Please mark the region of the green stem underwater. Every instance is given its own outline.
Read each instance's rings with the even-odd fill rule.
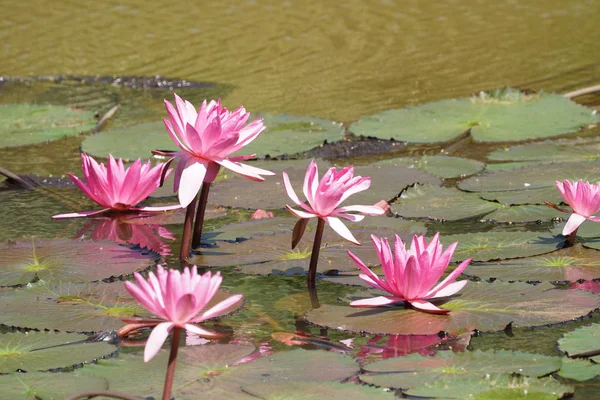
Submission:
[[[203,182],[198,203],[194,225],[192,241],[192,250],[200,246],[203,225],[209,192],[211,183],[207,182]]]
[[[308,288],[315,288],[316,273],[321,243],[325,225],[325,220],[318,217],[318,223],[315,235],[311,256],[308,274],[307,283]]]
[[[179,258],[181,261],[185,261],[188,257],[190,252],[190,245],[192,237],[192,231],[195,209],[197,201],[197,197],[186,207],[186,213],[184,223],[180,253]]]
[[[176,361],[180,339],[183,329],[179,327],[174,327],[172,331],[172,337],[170,353],[168,364],[167,372],[165,378],[165,382],[163,392],[162,400],[170,400],[174,377],[174,374],[176,365]]]

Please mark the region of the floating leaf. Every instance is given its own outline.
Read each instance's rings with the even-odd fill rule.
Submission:
[[[506,281],[568,281],[573,282],[580,279],[587,280],[600,278],[600,252],[584,248],[580,244],[572,247],[558,250],[549,254],[539,256],[485,263],[473,263],[465,270],[464,275],[478,277],[482,279],[498,279]]]
[[[600,375],[600,364],[594,363],[587,360],[582,360],[566,358],[562,358],[562,367],[558,373],[561,377],[575,380],[580,381],[584,381],[592,379]]]
[[[87,336],[73,333],[33,332],[22,333],[15,332],[0,334],[0,374],[4,374],[16,372],[28,372],[52,370],[76,367],[91,363],[103,358],[110,356],[119,349],[106,341],[98,342],[86,342]]]
[[[397,399],[394,394],[388,391],[384,390],[351,383],[327,382],[314,383],[310,382],[279,382],[275,383],[260,383],[242,386],[243,391],[257,398],[267,400],[294,399],[311,400],[334,399],[357,400]]]
[[[583,357],[583,353],[587,353],[593,351],[600,351],[600,324],[592,324],[592,325],[580,327],[573,331],[564,335],[558,342],[560,350],[566,352],[569,357],[574,357],[580,355]],[[600,363],[600,355],[591,356],[590,360],[596,363]]]
[[[28,373],[26,374],[12,374],[0,376],[0,392],[4,398],[14,400],[62,400],[78,392],[91,391],[100,391],[107,390],[108,386],[106,380],[99,378],[83,376],[74,376],[68,373]]]
[[[411,396],[417,396],[432,397],[436,399],[453,399],[460,400],[470,398],[484,400],[548,400],[561,399],[565,396],[574,392],[573,387],[562,384],[550,377],[541,379],[503,374],[496,374],[488,376],[459,379],[452,377],[434,382],[405,392]]]
[[[229,224],[212,231],[202,234],[203,241],[242,241],[258,235],[272,234],[282,232],[291,232],[296,219],[275,217],[276,218],[266,218],[238,223]]]
[[[470,129],[472,137],[477,141],[490,142],[516,141],[553,136],[576,131],[582,126],[596,123],[598,119],[590,109],[580,106],[558,94],[539,93],[530,95],[522,93],[515,89],[499,89],[489,94],[485,93],[469,98],[447,100],[401,109],[384,111],[376,115],[364,117],[350,126],[350,130],[356,134],[385,139],[392,139],[418,143],[429,143],[449,141]]]
[[[307,312],[305,318],[310,322],[317,325],[345,331],[382,334],[423,335],[437,334],[441,331],[451,332],[462,329],[477,330],[484,332],[494,332],[502,330],[511,323],[513,327],[540,326],[570,321],[590,313],[600,306],[600,297],[584,291],[568,291],[556,289],[550,284],[541,284],[534,286],[523,283],[483,282],[469,282],[457,295],[440,304],[442,308],[451,309],[448,315],[434,315],[399,306],[386,308],[363,309],[346,306],[325,305]],[[381,292],[366,292],[353,298],[380,296]]]
[[[12,147],[57,140],[67,136],[74,136],[82,132],[92,129],[95,125],[93,113],[61,106],[25,104],[6,104],[0,106],[0,147]]]
[[[483,200],[475,194],[465,192],[452,188],[446,188],[430,185],[417,185],[404,191],[401,197],[392,206],[393,211],[403,217],[408,218],[425,218],[441,220],[457,220],[484,214],[486,214],[499,208],[499,204]]]
[[[414,354],[374,362],[363,367],[364,372],[360,376],[360,380],[373,385],[394,388],[411,389],[445,379],[482,378],[493,374],[514,373],[527,376],[538,377],[549,374],[561,368],[561,359],[557,357],[552,357],[536,354],[500,350],[498,351],[469,351],[465,352],[439,351],[433,356]]]
[[[567,218],[569,215],[544,205],[522,205],[518,206],[502,206],[495,211],[482,217],[481,222],[490,222],[511,224],[518,223],[538,223]]]
[[[416,158],[405,157],[389,159],[370,164],[371,165],[389,165],[420,169],[442,179],[453,178],[458,178],[474,174],[482,170],[486,166],[482,162],[466,158],[446,156],[424,156]]]
[[[551,186],[532,189],[511,190],[507,191],[480,192],[476,193],[482,198],[486,200],[499,202],[504,205],[517,205],[544,204],[545,201],[556,204],[563,202],[563,199],[555,185]]]
[[[0,316],[0,324],[12,327],[36,329],[44,329],[91,333],[118,329],[124,325],[120,318],[139,317],[152,317],[152,315],[138,304],[126,290],[122,282],[110,283],[112,284],[100,283],[83,285],[67,284],[59,284],[48,287],[28,288],[19,289],[9,293],[0,293],[0,308],[3,312]],[[231,295],[223,291],[219,291],[206,307],[208,309]],[[235,312],[243,306],[242,302],[238,302],[218,317]]]
[[[481,232],[474,234],[466,234],[446,235],[440,237],[441,242],[446,246],[458,241],[458,245],[454,253],[453,261],[461,261],[472,257],[474,261],[484,261],[525,257],[551,252],[561,247],[566,238],[552,236],[546,233],[534,232]]]
[[[106,241],[100,241],[57,239],[48,240],[32,239],[30,241],[20,240],[16,242],[0,243],[0,286],[23,285],[37,280],[70,282],[87,282],[123,276],[134,272],[143,270],[155,264],[159,257],[157,253],[137,250],[128,246]]]
[[[490,160],[501,161],[508,161],[531,162],[536,161],[540,163],[566,162],[595,161],[600,159],[600,141],[597,137],[591,138],[577,138],[571,139],[563,139],[518,145],[493,151],[486,157]]]

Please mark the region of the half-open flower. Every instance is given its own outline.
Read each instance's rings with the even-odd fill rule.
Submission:
[[[546,203],[550,206],[560,211],[570,213],[572,212],[563,230],[562,234],[566,236],[577,230],[580,225],[587,219],[596,222],[600,222],[600,216],[592,216],[600,210],[600,183],[594,184],[580,180],[573,182],[566,180],[564,182],[556,181],[556,186],[567,204],[572,208],[572,211],[560,208],[552,204]]]
[[[360,221],[365,218],[363,214],[374,215],[381,215],[386,212],[379,206],[359,205],[337,207],[351,195],[369,189],[371,181],[370,177],[354,176],[354,166],[348,166],[339,171],[334,167],[330,168],[319,182],[317,163],[313,160],[308,166],[304,181],[303,192],[307,199],[308,205],[300,200],[292,187],[287,173],[283,171],[283,182],[286,191],[291,200],[304,210],[298,210],[286,205],[289,212],[300,219],[319,218],[325,220],[338,234],[348,241],[359,244],[352,234],[340,219],[341,218],[353,221]],[[354,211],[360,214],[349,214]]]
[[[178,195],[181,205],[185,207],[193,200],[204,182],[210,183],[214,181],[221,166],[229,169],[249,179],[257,181],[264,181],[263,175],[275,175],[272,172],[238,162],[253,158],[255,154],[244,156],[228,157],[254,140],[265,128],[262,119],[258,119],[246,125],[250,115],[242,106],[231,112],[221,105],[221,101],[204,101],[198,111],[191,103],[175,95],[175,107],[165,99],[165,104],[169,118],[164,120],[165,127],[172,139],[181,151],[169,154],[177,157],[178,161],[175,174],[174,190]]]
[[[166,164],[162,163],[152,167],[150,161],[143,164],[141,159],[137,159],[129,168],[125,168],[122,159],[116,160],[110,153],[107,167],[85,153],[81,155],[84,181],[71,174],[67,174],[78,188],[88,197],[104,208],[100,210],[56,215],[52,218],[69,218],[84,217],[108,211],[168,211],[182,207],[178,205],[161,207],[134,207],[145,199],[155,190],[159,187],[163,179],[169,174],[170,170],[165,171]]]
[[[467,280],[455,282],[456,279],[470,263],[471,259],[465,260],[441,282],[436,284],[448,266],[458,242],[453,243],[444,252],[437,233],[428,245],[424,236],[414,235],[411,248],[407,250],[400,237],[396,235],[393,254],[386,238],[382,239],[372,235],[373,241],[383,269],[385,279],[380,278],[369,269],[361,260],[348,250],[348,254],[363,272],[359,277],[373,287],[388,292],[391,296],[382,296],[354,301],[349,304],[355,307],[374,307],[387,305],[398,302],[407,302],[417,309],[428,312],[442,314],[447,313],[451,310],[437,308],[430,300],[450,296],[458,292],[467,284]]]
[[[124,322],[149,326],[154,326],[146,345],[144,355],[145,363],[153,358],[159,350],[173,328],[178,327],[205,337],[215,337],[220,335],[204,329],[195,324],[221,315],[242,299],[243,295],[233,295],[222,301],[206,311],[201,312],[211,300],[218,290],[222,280],[219,271],[213,276],[210,271],[202,275],[198,275],[196,265],[190,270],[187,266],[181,274],[178,270],[166,270],[158,264],[156,275],[150,272],[148,282],[138,273],[133,274],[139,285],[129,282],[125,282],[125,286],[129,293],[145,308],[160,319],[136,318],[123,318]]]

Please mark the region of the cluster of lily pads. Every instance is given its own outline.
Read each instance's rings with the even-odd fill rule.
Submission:
[[[167,131],[159,123],[105,130],[82,138],[85,184],[74,177],[75,184],[106,209],[88,219],[66,220],[40,229],[38,219],[65,212],[76,217],[91,204],[73,194],[68,180],[8,173],[3,192],[23,203],[45,195],[52,207],[36,204],[36,220],[18,227],[0,255],[0,323],[6,327],[0,348],[0,385],[14,397],[63,398],[76,392],[152,396],[160,394],[165,364],[173,365],[182,329],[189,329],[178,355],[177,372],[171,378],[174,398],[279,398],[300,393],[313,399],[336,395],[351,398],[393,398],[395,393],[438,398],[465,398],[479,395],[505,399],[526,393],[557,399],[574,392],[572,384],[598,376],[598,324],[586,325],[586,319],[557,342],[563,357],[504,350],[466,351],[474,333],[511,332],[594,317],[599,306],[598,224],[588,223],[569,233],[561,226],[565,211],[591,219],[596,211],[578,209],[581,202],[561,196],[555,181],[600,180],[592,153],[598,116],[558,95],[505,90],[378,114],[345,126],[313,118],[259,114],[265,121],[248,123],[244,110],[230,113],[216,103],[206,103],[206,115],[219,115],[220,128],[234,125],[238,138],[216,134],[217,126],[203,123],[183,100],[168,108]],[[396,157],[353,167],[335,168],[340,159],[309,161],[336,144],[378,142],[392,138],[409,152]],[[241,310],[241,297],[219,290],[221,275],[212,268],[223,268],[225,281],[240,282],[237,273],[273,276],[257,278],[279,290],[293,282],[285,276],[309,275],[309,288],[319,278],[319,291],[295,288],[290,296],[256,305],[254,291],[265,291],[267,286],[232,286],[246,297],[245,311],[220,322],[210,322]],[[433,148],[442,140],[445,148],[469,147],[475,142],[504,142],[490,148],[486,163],[445,154],[410,155],[411,143],[430,143]],[[151,166],[133,158],[147,159],[150,150],[179,159],[175,173],[168,174],[168,165]],[[240,162],[248,157],[222,153],[227,144],[241,145],[264,160]],[[297,315],[294,329],[270,317],[271,306]],[[152,194],[128,182],[143,171],[152,175]],[[170,266],[176,258],[167,241],[182,240],[179,258],[193,269]],[[118,346],[145,346],[147,365],[136,352],[118,352]],[[242,209],[268,209],[276,214],[253,220]],[[252,178],[266,180],[256,185],[218,168],[215,163]],[[316,233],[312,250],[300,240],[305,229]],[[511,146],[509,142],[554,136],[566,137]],[[176,185],[181,204],[163,206]],[[294,202],[296,221],[277,210]],[[306,203],[291,189],[304,180]],[[111,153],[121,161],[110,158],[105,167],[92,159]],[[252,328],[257,322],[271,327],[267,337]],[[159,347],[172,330],[171,353]],[[277,351],[290,345],[320,350]],[[242,130],[249,125],[253,141],[244,142]],[[297,160],[275,160],[269,158],[296,153]],[[319,181],[317,165],[331,168]],[[359,206],[339,205],[350,195]],[[315,229],[307,221],[314,216],[320,221]],[[393,253],[384,238],[395,239]],[[385,306],[366,310],[352,306]],[[194,324],[206,320],[212,329]],[[519,117],[535,128],[526,130]],[[561,159],[564,148],[574,155]],[[124,104],[114,112],[114,118],[123,112]],[[548,207],[544,202],[571,205]],[[137,284],[127,281],[134,272]],[[180,278],[195,283],[176,284]],[[588,127],[577,135],[567,133]],[[326,220],[334,230],[323,229]],[[355,246],[373,240],[375,245]],[[189,232],[180,236],[182,224]],[[454,281],[460,275],[471,280]]]

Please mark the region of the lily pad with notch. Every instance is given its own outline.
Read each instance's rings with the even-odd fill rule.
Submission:
[[[560,95],[549,93],[525,94],[516,89],[507,88],[481,94],[472,97],[446,100],[400,109],[383,111],[375,115],[363,117],[348,128],[355,134],[385,139],[392,139],[417,143],[432,143],[449,141],[470,130],[472,137],[478,142],[497,142],[518,141],[555,136],[577,131],[583,126],[597,123],[600,118],[593,114],[592,110],[582,106]]]
[[[571,321],[587,315],[600,307],[600,297],[586,291],[560,290],[547,282],[534,286],[525,283],[483,282],[469,282],[456,296],[435,303],[440,307],[452,310],[448,315],[430,314],[405,307],[402,303],[396,306],[365,309],[334,305],[324,305],[305,314],[305,319],[313,324],[338,330],[361,333],[409,335],[427,335],[464,329],[472,330],[476,329],[482,332],[495,332],[503,330],[510,324],[514,327],[544,326]],[[352,300],[361,298],[385,295],[383,292],[373,290],[357,293],[352,296]],[[557,309],[556,304],[563,305]]]
[[[586,381],[594,378],[600,376],[600,364],[591,362],[587,360],[565,358],[562,359],[562,365],[558,373],[561,377],[578,381]]]
[[[29,372],[68,369],[95,362],[100,359],[111,357],[118,351],[118,347],[105,341],[90,341],[87,336],[75,333],[31,332],[24,333],[18,332],[0,333],[0,374],[5,374],[17,372]]]
[[[29,240],[22,240],[5,243],[0,243],[0,286],[12,286],[23,285],[40,280],[47,282],[71,282],[75,283],[114,279],[144,270],[154,265],[160,256],[154,252],[108,241],[99,241],[67,239],[56,239],[46,240],[33,238]]]
[[[560,350],[566,353],[570,358],[587,358],[593,362],[600,363],[600,324],[595,323],[588,326],[585,326],[578,328],[571,332],[565,334],[558,342]]]

